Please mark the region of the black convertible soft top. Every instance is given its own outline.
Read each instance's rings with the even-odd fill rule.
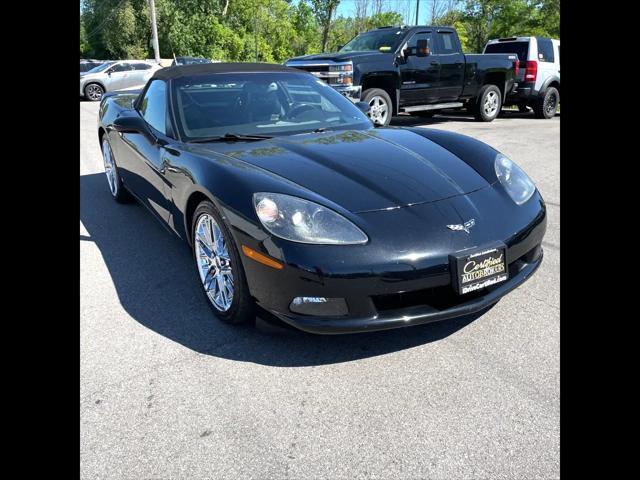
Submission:
[[[302,73],[301,70],[276,64],[260,63],[249,63],[237,62],[235,63],[218,63],[196,64],[182,65],[164,68],[156,71],[152,78],[157,79],[168,80],[188,76],[202,74],[229,73],[254,72],[281,72]]]

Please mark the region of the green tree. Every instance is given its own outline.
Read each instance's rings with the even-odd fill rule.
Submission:
[[[292,21],[295,32],[295,37],[291,39],[291,46],[296,56],[306,54],[321,52],[321,42],[319,28],[314,16],[313,8],[304,0],[300,0],[298,4],[293,6],[291,10],[293,16]]]
[[[147,58],[150,54],[150,43],[151,35],[147,4],[146,0],[84,0],[83,13],[81,20],[87,32],[85,38],[89,45],[88,49],[96,56],[103,58]]]
[[[88,54],[90,50],[90,45],[86,37],[86,32],[82,21],[81,19],[80,26],[80,58],[82,58]]]
[[[313,10],[321,30],[321,46],[322,52],[327,51],[330,30],[333,16],[341,0],[311,0]]]
[[[462,16],[462,20],[469,40],[469,48],[476,52],[481,52],[489,39],[513,36],[533,36],[538,35],[559,38],[559,0],[467,0]]]

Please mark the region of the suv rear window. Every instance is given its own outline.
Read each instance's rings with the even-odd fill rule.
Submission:
[[[538,60],[542,62],[547,62],[554,63],[554,54],[552,41],[549,39],[537,38],[538,50]]]
[[[486,47],[484,53],[498,53],[517,54],[519,60],[525,62],[528,58],[529,42],[521,41],[513,41],[509,42],[501,42],[489,44]]]

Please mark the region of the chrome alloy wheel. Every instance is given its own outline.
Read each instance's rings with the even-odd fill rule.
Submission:
[[[205,213],[198,218],[195,230],[195,240],[194,245],[197,265],[201,280],[207,296],[217,310],[224,312],[228,311],[232,304],[234,292],[234,279],[229,252],[228,252],[223,234],[219,226],[213,217]]]
[[[499,98],[497,92],[491,91],[486,95],[484,103],[483,108],[485,114],[490,117],[494,115],[498,108]]]
[[[373,96],[369,101],[370,110],[369,113],[369,117],[376,123],[380,125],[384,125],[388,115],[389,111],[389,107],[384,99],[380,96]]]
[[[102,89],[99,85],[95,84],[91,84],[86,87],[86,88],[85,92],[87,97],[92,101],[96,101],[100,100],[103,94],[103,90]]]
[[[108,182],[110,190],[113,196],[116,197],[118,193],[118,173],[115,164],[110,146],[106,138],[103,139],[102,148],[104,163],[105,172]]]

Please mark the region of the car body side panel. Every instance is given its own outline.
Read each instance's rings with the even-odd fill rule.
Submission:
[[[503,93],[509,93],[513,88],[515,81],[515,71],[514,64],[518,56],[506,54],[465,54],[465,83],[462,95],[462,98],[470,98],[476,95],[479,89],[484,85],[488,83],[496,84],[500,88]]]

